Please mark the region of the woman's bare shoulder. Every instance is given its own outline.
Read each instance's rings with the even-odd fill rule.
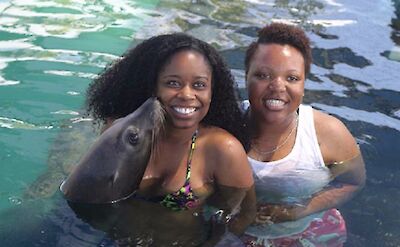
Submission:
[[[232,135],[228,132],[220,128],[214,127],[205,128],[205,151],[209,164],[214,171],[215,178],[219,184],[230,186],[241,187],[243,188],[251,186],[253,182],[251,169],[248,162],[246,153],[241,143]]]
[[[225,130],[221,128],[212,126],[213,127],[207,127],[203,128],[204,132],[204,136],[205,142],[207,146],[208,147],[216,152],[228,152],[233,150],[231,149],[237,149],[242,150],[243,148],[242,144],[231,134]]]
[[[313,110],[314,114],[314,120],[317,137],[319,143],[323,154],[324,158],[329,157],[328,162],[332,161],[345,160],[353,157],[360,152],[355,139],[343,122],[337,118],[333,116],[327,114],[318,110]]]
[[[315,126],[317,131],[322,132],[329,132],[335,130],[340,130],[344,128],[342,127],[346,128],[342,122],[337,118],[333,116],[319,110],[313,109],[313,113]]]
[[[343,122],[337,118],[333,116],[315,109],[313,110],[314,116],[314,121],[317,134],[318,137],[329,138],[340,139],[351,136],[352,138],[351,134]]]

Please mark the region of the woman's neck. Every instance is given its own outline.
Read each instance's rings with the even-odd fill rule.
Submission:
[[[289,154],[293,147],[295,142],[295,137],[297,129],[298,119],[297,113],[295,112],[287,117],[281,121],[272,123],[264,121],[260,119],[256,121],[253,120],[254,124],[254,131],[252,136],[251,145],[251,149],[249,153],[249,156],[257,160],[262,161],[268,161],[277,160],[281,159]]]
[[[267,122],[263,119],[251,118],[251,122],[253,127],[252,139],[257,139],[261,140],[275,138],[273,137],[278,137],[287,132],[288,130],[293,128],[293,124],[296,124],[297,114],[295,111],[294,113],[290,115],[286,118],[281,121],[273,122]]]
[[[164,141],[168,142],[172,142],[176,144],[183,143],[187,142],[191,140],[194,133],[198,128],[199,130],[199,126],[197,126],[190,128],[177,128],[170,126],[167,125],[163,131],[161,137]]]

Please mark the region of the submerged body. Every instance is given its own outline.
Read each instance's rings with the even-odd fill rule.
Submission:
[[[291,207],[306,208],[312,197],[320,193],[329,188],[329,184],[334,178],[333,174],[325,163],[319,146],[313,121],[313,109],[309,106],[300,105],[299,110],[298,129],[293,147],[289,154],[281,159],[267,162],[260,161],[249,156],[249,161],[254,171],[257,199],[260,208],[270,205],[283,205],[289,208]],[[297,219],[275,223],[269,221],[265,223],[249,227],[243,239],[245,243],[255,243],[255,246],[280,246],[286,243],[292,246],[299,244],[314,246],[326,245],[331,246],[340,246],[346,239],[346,229],[344,220],[338,210],[334,209],[327,209],[322,211],[313,213]]]
[[[138,187],[149,160],[155,134],[160,127],[163,116],[162,109],[159,101],[154,98],[150,98],[140,107],[137,110],[123,118],[119,119],[99,137],[69,176],[63,183],[60,188],[67,200],[72,202],[85,203],[107,203],[114,202],[129,197]]]

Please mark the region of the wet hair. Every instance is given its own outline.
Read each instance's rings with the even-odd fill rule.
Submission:
[[[209,110],[205,118],[201,122],[202,124],[215,126],[225,129],[237,138],[246,148],[248,144],[247,137],[243,130],[245,121],[238,106],[234,80],[225,62],[215,48],[205,42],[186,34],[179,33],[170,34],[155,36],[144,41],[126,52],[120,59],[109,66],[90,84],[87,92],[86,105],[87,113],[91,115],[98,122],[123,117],[134,111],[151,96],[155,96],[157,84],[157,78],[160,72],[163,68],[170,60],[173,55],[181,51],[188,50],[192,50],[198,52],[204,56],[210,66],[212,73],[212,97]]]
[[[310,71],[310,66],[312,62],[312,57],[311,52],[310,41],[304,31],[299,27],[292,25],[281,23],[272,23],[262,28],[258,33],[258,37],[257,41],[252,43],[248,48],[246,52],[245,61],[245,70],[247,75],[251,60],[257,49],[259,44],[274,44],[289,45],[297,49],[302,55],[304,60],[305,68],[305,74],[307,77]]]

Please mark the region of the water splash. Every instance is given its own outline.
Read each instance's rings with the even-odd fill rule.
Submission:
[[[22,198],[21,198],[17,196],[10,196],[8,199],[11,204],[14,205],[21,205],[23,201]]]
[[[78,72],[69,71],[61,70],[45,70],[44,73],[46,74],[50,74],[63,76],[76,77],[84,78],[93,79],[97,77],[97,74],[88,73]],[[73,96],[73,93],[72,94]]]
[[[71,110],[58,110],[60,111],[51,112],[51,114],[67,115],[79,115],[79,112]]]
[[[37,126],[33,124],[29,123],[16,119],[12,119],[4,117],[0,117],[0,128],[16,129],[35,130],[51,129],[54,127],[52,126]]]

